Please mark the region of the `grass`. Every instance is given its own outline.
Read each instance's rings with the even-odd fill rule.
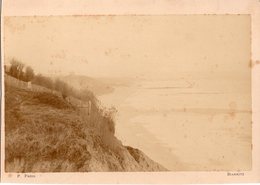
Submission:
[[[34,98],[38,100],[40,104],[46,104],[55,108],[62,109],[72,108],[73,106],[68,102],[64,99],[60,98],[56,95],[44,92],[40,92],[36,94],[35,93]]]
[[[123,146],[121,142],[114,136],[115,130],[114,113],[117,111],[113,108],[107,109],[99,107],[94,96],[84,96],[84,98],[92,102],[92,108],[89,116],[87,110],[73,106],[63,98],[46,92],[35,92],[13,87],[6,84],[5,89],[5,172],[77,172],[100,171],[160,171],[165,169],[145,156],[142,152],[137,149]]]
[[[5,123],[6,139],[5,144],[6,150],[6,171],[26,172],[33,171],[89,171],[85,166],[95,152],[101,151],[116,151],[118,147],[121,143],[114,137],[115,128],[111,110],[100,109],[94,105],[90,116],[86,116],[85,112],[74,107],[62,98],[49,93],[34,93],[6,85],[5,92]]]

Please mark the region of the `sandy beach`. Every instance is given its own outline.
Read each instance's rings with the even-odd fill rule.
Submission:
[[[237,83],[226,80],[219,82],[215,89],[211,88],[212,81],[207,80],[200,80],[198,84],[191,88],[186,87],[182,88],[147,88],[147,82],[140,83],[136,85],[125,87],[117,87],[113,93],[98,97],[105,106],[115,106],[118,111],[116,119],[116,135],[126,145],[134,146],[143,150],[153,159],[157,161],[172,171],[199,170],[247,170],[251,168],[251,123],[250,100],[250,94],[243,87],[249,84],[241,82]],[[164,83],[156,81],[148,83],[154,87],[160,87]],[[222,89],[229,83],[234,85],[229,89]],[[176,87],[176,82],[171,82],[167,81],[168,85],[173,83]]]

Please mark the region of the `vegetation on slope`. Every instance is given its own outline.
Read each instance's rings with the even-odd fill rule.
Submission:
[[[45,76],[39,73],[40,74],[35,74],[34,70],[29,66],[27,66],[21,62],[15,59],[10,60],[10,65],[5,65],[5,72],[6,74],[15,78],[21,81],[27,82],[31,82],[33,84],[41,86],[49,89],[52,90],[60,92],[62,94],[63,98],[65,98],[69,96],[75,97],[84,101],[92,101],[92,103],[96,103],[96,99],[92,91],[91,91],[83,85],[80,91],[67,84],[67,83],[60,79],[59,78],[53,79],[47,76]]]
[[[112,93],[114,90],[114,88],[106,83],[105,83],[97,78],[92,78],[87,76],[81,75],[70,74],[70,75],[63,76],[60,78],[64,80],[68,83],[74,88],[77,89],[87,89],[94,93],[96,95],[100,95]]]
[[[24,65],[16,60],[12,60],[9,69],[5,66],[6,75],[10,75],[16,79],[11,78],[5,82],[5,160],[7,172],[59,172],[92,171],[151,171],[166,170],[161,166],[154,162],[139,150],[123,146],[121,142],[114,136],[115,130],[114,113],[117,111],[113,108],[108,109],[100,107],[96,98],[91,91],[87,89],[82,91],[76,90],[64,82],[58,79],[54,80],[40,74],[35,75],[32,68]],[[20,81],[30,81],[33,83],[49,89],[49,91],[43,92],[29,88],[23,88],[19,87]],[[91,109],[87,109],[72,103],[69,98],[82,102],[91,102]],[[18,85],[13,85],[15,80]],[[53,93],[54,90],[59,93]],[[57,95],[60,93],[62,96]]]
[[[6,141],[5,139],[6,154],[5,158],[6,164],[6,171],[11,172],[47,172],[104,171],[156,171],[165,169],[151,160],[138,150],[123,146],[119,140],[114,136],[115,128],[113,118],[110,111],[94,107],[89,117],[85,112],[67,102],[62,98],[49,93],[34,92],[25,90],[10,86],[6,83],[5,90],[5,121]]]

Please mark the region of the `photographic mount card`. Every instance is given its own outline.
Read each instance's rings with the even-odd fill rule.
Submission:
[[[229,1],[179,1],[126,1],[122,2],[108,1],[101,3],[97,1],[88,2],[82,1],[73,2],[56,0],[43,2],[27,0],[18,2],[12,0],[3,2],[1,49],[2,53],[2,82],[1,169],[1,182],[102,183],[188,183],[255,182],[259,181],[259,144],[255,141],[259,140],[259,107],[257,93],[259,93],[259,44],[259,25],[260,20],[259,1],[240,1],[236,3]]]

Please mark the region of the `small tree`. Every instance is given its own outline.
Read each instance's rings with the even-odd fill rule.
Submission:
[[[33,69],[29,66],[27,66],[25,72],[25,76],[24,74],[25,78],[25,79],[27,82],[32,80],[33,79],[35,75]]]
[[[62,93],[63,98],[65,99],[69,94],[70,90],[68,84],[64,82],[59,79],[56,79],[55,84],[55,90],[56,90]]]
[[[9,74],[14,77],[18,79],[22,79],[21,80],[23,79],[23,74],[24,64],[14,59],[12,59],[10,63],[11,63],[10,71]]]

